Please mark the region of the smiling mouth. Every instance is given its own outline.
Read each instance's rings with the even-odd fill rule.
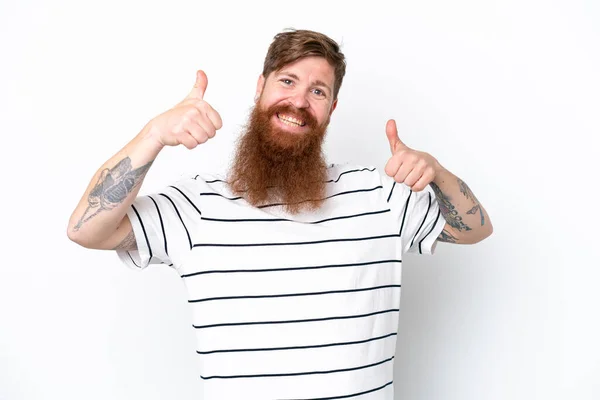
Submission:
[[[285,124],[289,126],[296,127],[302,127],[306,125],[306,122],[290,116],[283,114],[277,113],[277,116],[280,121]]]

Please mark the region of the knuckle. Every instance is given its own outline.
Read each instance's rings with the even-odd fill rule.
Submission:
[[[215,111],[214,110],[214,114],[216,122],[215,128],[217,129],[221,129],[223,125],[222,119],[219,113]]]
[[[198,112],[200,114],[206,114],[207,111],[209,111],[210,107],[205,101],[201,100],[198,100],[193,103],[194,107]]]
[[[185,115],[186,116],[189,118],[195,118],[200,115],[200,112],[198,108],[193,105],[190,105],[187,109]]]
[[[193,119],[192,115],[188,112],[186,112],[181,118],[181,125],[184,126],[188,126],[191,122]]]
[[[405,160],[409,154],[410,153],[406,152],[408,151],[403,149],[394,154],[394,156],[396,159],[400,159]]]
[[[174,137],[177,141],[180,141],[181,134],[181,130],[179,127],[175,127],[170,133],[170,136]]]
[[[394,175],[394,171],[391,167],[389,163],[385,166],[384,170],[385,172],[388,176],[392,176]]]

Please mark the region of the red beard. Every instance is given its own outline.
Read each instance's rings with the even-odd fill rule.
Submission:
[[[254,206],[277,203],[284,203],[283,207],[288,212],[294,214],[305,210],[309,211],[318,209],[324,201],[327,166],[322,151],[322,145],[329,120],[320,126],[315,118],[304,109],[298,109],[290,105],[275,105],[263,111],[258,104],[252,111],[244,134],[240,137],[232,167],[229,174],[230,187],[235,194],[243,197]],[[306,129],[301,133],[292,133],[274,125],[272,118],[280,113],[291,115],[305,122]]]

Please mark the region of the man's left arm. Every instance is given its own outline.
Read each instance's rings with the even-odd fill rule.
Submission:
[[[463,244],[474,244],[491,235],[493,228],[487,213],[466,183],[446,169],[430,154],[412,149],[402,142],[399,137],[395,121],[390,119],[386,126],[386,135],[388,139],[392,155],[386,165],[385,172],[397,182],[406,184],[414,192],[423,191],[427,185],[431,186],[435,194],[441,213],[446,221],[445,227],[437,240],[443,242]]]
[[[466,183],[446,169],[437,163],[435,178],[429,183],[435,194],[442,215],[446,221],[446,225],[437,240],[441,242],[464,244],[473,244],[479,242],[492,234],[493,227],[486,211]]]

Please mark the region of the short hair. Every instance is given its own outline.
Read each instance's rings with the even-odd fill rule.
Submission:
[[[316,56],[325,58],[334,69],[334,74],[335,78],[333,92],[333,99],[336,100],[345,74],[346,63],[344,54],[340,51],[340,47],[334,40],[323,34],[308,30],[301,30],[287,29],[276,35],[268,50],[264,63],[262,75],[266,78],[273,72],[281,69],[285,66],[298,60],[307,57]]]

